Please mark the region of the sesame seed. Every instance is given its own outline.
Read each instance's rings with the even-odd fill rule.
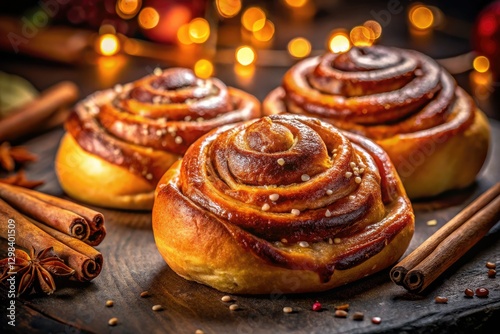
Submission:
[[[340,244],[341,243],[341,239],[339,238],[334,238],[334,240],[333,240],[335,244]]]
[[[148,291],[144,291],[140,293],[140,297],[142,298],[146,298],[150,296],[150,295]]]
[[[284,307],[283,310],[284,313],[291,313],[293,312],[293,308],[291,307]]]
[[[203,330],[199,329],[198,328],[195,332],[195,334],[205,334]]]
[[[277,161],[278,164],[282,166],[285,164],[285,160],[283,158],[279,158]]]
[[[262,208],[262,211],[268,211],[270,209],[270,205],[267,203],[266,203],[262,206],[261,210]]]
[[[162,305],[154,305],[152,308],[152,310],[156,312],[159,311],[163,310],[163,309]]]
[[[197,122],[203,122],[205,119],[202,117],[198,117],[197,120]]]
[[[353,169],[356,165],[355,162],[350,162],[351,169],[352,167]]]
[[[365,169],[366,168],[360,168],[359,171],[360,174],[364,173]]]
[[[277,201],[279,198],[279,194],[271,194],[269,197],[270,200],[273,201]]]
[[[114,317],[112,318],[110,318],[108,322],[108,325],[111,326],[116,326],[118,323],[118,318]]]
[[[288,240],[284,238],[283,239],[282,237],[281,242],[285,244],[288,243]]]
[[[352,172],[346,172],[345,175],[346,178],[350,178],[352,176]]]
[[[163,73],[162,72],[161,68],[157,67],[156,67],[153,72],[155,74],[153,75],[159,76]]]
[[[296,216],[300,215],[300,210],[296,209],[292,209],[291,211],[291,215],[292,214]]]
[[[362,169],[366,168],[366,165],[362,163],[359,163],[359,167]]]
[[[107,308],[108,307],[112,307],[114,304],[115,303],[111,300],[107,300],[105,304]]]
[[[149,174],[145,174],[147,175],[145,176],[147,180],[152,180],[153,176],[151,173],[147,173]]]
[[[310,176],[306,174],[304,174],[301,176],[301,180],[304,182],[308,181],[310,180]]]
[[[326,218],[327,217],[330,217],[331,216],[331,212],[327,209],[325,213]]]
[[[336,158],[337,154],[338,153],[334,153],[333,156],[333,158]]]
[[[304,248],[309,247],[309,243],[306,241],[300,241],[298,244],[299,246]]]
[[[362,183],[361,182],[361,177],[357,176],[355,179],[355,182],[358,184]]]
[[[186,115],[184,119],[185,121],[189,121],[193,118],[189,115],[188,115],[187,116]]]
[[[175,138],[175,142],[176,144],[180,144],[184,141],[183,140],[180,136],[176,136]]]
[[[223,298],[222,296],[221,301],[225,302],[229,302],[233,300],[233,298],[231,296],[227,295],[223,296]]]
[[[437,221],[438,220],[435,219],[431,220],[427,221],[426,225],[427,224],[429,226],[433,226],[437,225]]]
[[[229,306],[229,310],[234,311],[235,311],[239,309],[239,305],[237,304],[232,304]]]
[[[328,242],[330,245],[334,243],[333,242],[332,238],[330,238],[329,237]]]
[[[162,98],[161,96],[154,96],[152,99],[153,104],[159,104],[161,102]]]
[[[354,195],[350,195],[349,198],[351,200],[353,200],[357,197]]]
[[[329,189],[326,191],[327,196],[328,195],[332,195],[333,194],[333,190]]]
[[[339,150],[336,148],[335,149],[334,148],[332,152],[335,153]]]
[[[122,85],[118,84],[117,83],[114,87],[114,91],[117,93],[121,93],[123,89]]]

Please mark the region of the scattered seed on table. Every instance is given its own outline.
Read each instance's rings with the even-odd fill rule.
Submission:
[[[373,317],[371,320],[372,323],[375,324],[380,324],[382,320],[380,317]]]
[[[496,269],[496,264],[493,262],[486,262],[486,267],[489,269]]]
[[[343,305],[334,306],[335,310],[348,310],[349,308],[349,304],[341,304]]]
[[[435,226],[437,225],[437,221],[436,219],[432,219],[432,220],[427,221],[427,225],[430,226]]]
[[[364,319],[364,313],[360,312],[355,312],[352,317],[353,321],[354,320],[360,321]]]
[[[472,289],[468,288],[466,288],[464,292],[466,296],[467,297],[472,298],[474,295],[474,291]]]
[[[485,288],[477,288],[475,291],[476,296],[482,298],[487,297],[489,293],[489,290]]]
[[[229,310],[234,311],[235,311],[239,309],[239,305],[237,304],[232,304],[229,306]]]
[[[317,302],[313,303],[312,308],[313,311],[320,311],[322,308],[322,304],[320,302],[316,301]]]
[[[108,307],[112,307],[114,304],[115,303],[111,300],[107,300],[105,304],[107,308]]]
[[[163,309],[162,305],[154,305],[152,308],[153,311],[159,311],[163,310]]]
[[[195,332],[195,334],[204,334],[204,331],[200,329],[197,329]]]
[[[347,312],[344,310],[336,310],[334,315],[336,316],[334,317],[345,318],[347,317]]]
[[[110,318],[108,322],[108,325],[111,326],[116,326],[118,323],[118,318],[114,317],[112,318]]]
[[[448,302],[448,298],[446,297],[441,296],[437,296],[436,298],[435,296],[435,303],[442,304],[446,304]]]
[[[140,293],[140,297],[143,298],[149,297],[150,295],[148,291],[144,291]]]
[[[284,313],[291,313],[293,312],[293,308],[291,307],[284,307],[283,310]]]
[[[221,300],[221,301],[225,302],[229,302],[233,300],[234,299],[230,296],[226,295],[222,297]]]
[[[496,276],[496,270],[494,269],[489,269],[488,272],[488,277],[491,278],[495,278]]]

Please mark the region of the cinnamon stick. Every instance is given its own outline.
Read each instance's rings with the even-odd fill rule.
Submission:
[[[71,211],[81,217],[87,222],[89,229],[89,233],[88,237],[81,240],[92,246],[96,246],[99,245],[106,235],[106,230],[104,224],[104,217],[101,213],[91,209],[70,201],[29,189],[20,187],[16,187],[16,191],[18,191],[38,199],[56,207]]]
[[[408,272],[414,268],[431,254],[441,242],[443,242],[447,237],[461,226],[468,220],[500,194],[500,183],[497,183],[470,204],[457,215],[430,237],[423,243],[394,267],[391,269],[390,276],[393,282],[399,285],[403,285],[404,279]]]
[[[37,98],[25,105],[13,111],[6,117],[0,121],[0,141],[12,140],[20,138],[30,134],[40,129],[40,124],[49,120],[50,116],[63,107],[74,103],[78,97],[78,88],[74,83],[67,81],[63,81],[49,88],[40,94]]]
[[[4,184],[0,184],[0,198],[7,202],[13,207],[34,219],[42,222],[58,230],[78,239],[87,240],[90,233],[90,228],[87,222],[84,218],[73,212],[53,205],[39,199],[30,195],[25,192],[18,190],[18,187],[11,186]]]
[[[40,223],[34,223],[13,208],[4,201],[0,199],[0,218],[5,221],[12,219],[15,225],[15,243],[20,246],[30,250],[32,246],[38,249],[44,249],[52,247],[58,256],[65,261],[67,265],[75,270],[75,274],[74,278],[80,281],[89,281],[96,277],[100,272],[103,260],[101,254],[96,250],[77,239],[67,236],[72,240],[62,239],[64,234],[48,227]],[[8,224],[2,223],[0,226],[0,236],[8,239]]]

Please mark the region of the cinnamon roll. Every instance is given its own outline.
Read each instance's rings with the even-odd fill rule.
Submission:
[[[125,209],[152,209],[155,185],[168,168],[185,153],[188,147],[199,137],[213,129],[222,125],[248,120],[260,116],[260,105],[256,98],[240,90],[229,87],[216,78],[200,79],[189,69],[172,68],[164,71],[157,69],[155,73],[132,83],[95,93],[76,105],[65,125],[67,133],[63,138],[56,159],[56,170],[61,186],[67,194],[81,201],[100,206]]]
[[[182,160],[177,161],[165,174],[159,182],[152,216],[154,237],[160,253],[171,268],[182,277],[208,285],[225,292],[250,294],[273,293],[294,293],[326,290],[361,278],[383,269],[395,262],[406,250],[414,231],[414,217],[411,206],[398,176],[390,160],[381,148],[364,137],[341,132],[330,124],[309,117],[290,115],[275,115],[233,126],[222,127],[202,137],[189,148]]]
[[[450,74],[429,57],[414,51],[378,46],[363,48],[353,48],[346,53],[338,54],[331,53],[301,61],[291,68],[284,76],[282,86],[272,91],[263,102],[264,115],[290,113],[318,117],[340,128],[371,138],[387,152],[395,165],[410,198],[433,196],[448,190],[466,187],[474,181],[485,160],[488,151],[490,130],[486,117],[477,107],[472,99],[455,81]]]

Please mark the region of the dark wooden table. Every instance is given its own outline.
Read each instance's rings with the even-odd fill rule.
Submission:
[[[16,299],[16,328],[9,327],[5,317],[8,300],[6,286],[0,286],[0,332],[35,333],[107,333],[194,333],[197,328],[207,333],[460,333],[482,332],[499,325],[500,309],[500,277],[493,279],[487,277],[485,263],[491,261],[500,264],[499,224],[464,257],[447,271],[423,294],[410,294],[390,281],[387,270],[346,286],[317,294],[289,295],[234,296],[241,308],[233,313],[220,298],[225,295],[208,287],[181,279],[166,266],[155,247],[149,212],[128,212],[103,209],[109,234],[99,247],[105,261],[101,275],[89,284],[74,284],[62,287],[52,296],[33,295]],[[152,60],[130,59],[84,67],[63,66],[8,54],[0,54],[0,70],[23,76],[41,90],[62,80],[71,80],[77,83],[83,97],[96,90],[131,81],[151,73],[155,67],[172,65]],[[451,193],[431,201],[414,203],[416,218],[416,231],[408,251],[414,249],[471,201],[500,179],[500,135],[498,93],[487,100],[478,101],[490,118],[493,131],[492,145],[488,159],[475,184],[467,189]],[[321,47],[328,30],[337,26],[350,27],[373,18],[369,12],[385,9],[388,1],[379,1],[376,6],[372,1],[361,8],[354,4],[346,4],[344,10],[333,13],[335,25],[326,17],[312,27],[292,26],[281,30],[281,38],[275,47],[284,48],[288,39],[296,35],[319,36],[312,41],[315,48]],[[407,30],[398,28],[406,25],[404,15],[394,15],[384,31],[382,44],[421,49],[433,57],[444,58],[469,51],[469,43],[458,38],[434,34],[435,42],[424,45],[407,38]],[[64,196],[57,182],[53,169],[54,158],[62,128],[32,139],[24,143],[42,159],[28,167],[28,177],[47,181],[39,190],[59,196]],[[216,66],[216,75],[229,85],[244,89],[263,99],[268,92],[280,83],[286,67],[258,67],[252,80],[243,80],[235,75],[232,66]],[[366,314],[363,321],[334,318],[333,306],[350,303],[350,314],[358,310]],[[491,291],[488,298],[464,298],[464,288],[486,287]],[[459,83],[469,90],[468,73],[456,76]],[[323,312],[311,312],[311,305],[317,300],[323,304]],[[434,296],[448,296],[448,304],[435,304]],[[108,319],[116,316],[120,323],[115,327],[108,326]],[[6,241],[0,240],[0,255],[6,255]],[[283,306],[291,306],[296,311],[290,315],[282,312]],[[381,317],[382,323],[374,326],[369,319],[375,316]],[[154,313],[150,307],[160,303],[165,310]],[[438,221],[437,226],[429,226],[425,223],[433,218]],[[140,298],[140,293],[146,290],[152,295],[148,298]],[[110,309],[104,305],[109,298],[115,302]]]

